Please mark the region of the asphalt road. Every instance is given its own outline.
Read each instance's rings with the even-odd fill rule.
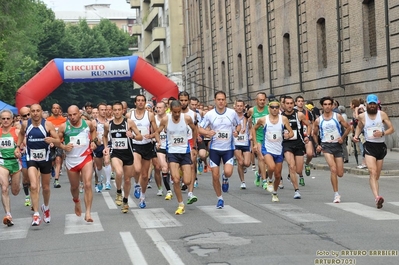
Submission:
[[[179,216],[173,215],[177,205],[176,199],[165,201],[163,197],[158,197],[154,188],[147,191],[147,209],[138,209],[136,199],[130,200],[131,212],[124,215],[114,203],[115,188],[108,192],[94,194],[93,211],[94,223],[90,224],[75,216],[67,179],[65,172],[61,177],[61,189],[52,189],[50,205],[52,219],[50,224],[43,223],[38,227],[30,227],[32,210],[24,205],[23,190],[17,197],[11,196],[12,212],[15,224],[11,227],[0,226],[0,264],[11,264],[176,264],[398,264],[399,239],[399,200],[398,196],[399,176],[384,176],[380,181],[380,190],[385,199],[384,207],[377,211],[368,183],[368,176],[347,174],[339,181],[341,204],[332,204],[333,196],[328,171],[313,170],[310,177],[305,177],[306,186],[301,187],[302,200],[293,200],[294,189],[285,178],[285,188],[279,191],[280,202],[272,204],[270,193],[254,186],[254,173],[249,169],[246,175],[247,190],[240,190],[237,172],[231,177],[229,192],[224,194],[225,208],[219,211],[215,207],[217,200],[211,184],[210,172],[199,176],[199,186],[194,192],[199,198],[195,204],[186,206],[186,214]],[[287,176],[287,168],[284,164],[283,175]],[[185,201],[188,194],[183,193]]]

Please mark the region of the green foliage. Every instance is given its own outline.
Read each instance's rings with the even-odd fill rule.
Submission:
[[[92,29],[84,19],[75,25],[67,25],[63,21],[55,19],[53,11],[47,8],[40,0],[0,0],[0,99],[10,104],[15,104],[15,92],[54,58],[93,58],[126,56],[131,54],[128,49],[134,41],[128,34],[119,30],[115,24],[105,19],[101,20],[99,24]],[[103,101],[108,102],[124,100],[130,97],[132,90],[132,81],[114,81],[107,82],[64,83],[41,102],[44,109],[49,109],[52,103],[57,102],[65,109],[72,104],[83,106],[85,102],[89,101],[95,104]]]

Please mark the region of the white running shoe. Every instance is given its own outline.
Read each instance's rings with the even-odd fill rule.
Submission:
[[[335,195],[334,198],[333,203],[340,203],[341,202],[340,197],[340,195]]]
[[[240,189],[246,189],[246,185],[245,182],[242,182],[240,186]]]
[[[301,193],[300,195],[299,191],[295,191],[294,195],[294,199],[301,199]]]
[[[162,196],[163,194],[163,190],[161,189],[159,189],[156,195],[158,196]]]

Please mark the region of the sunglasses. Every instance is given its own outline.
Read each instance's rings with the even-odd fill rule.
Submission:
[[[272,109],[279,109],[279,106],[268,106]]]
[[[5,117],[7,118],[2,118],[2,120],[11,120],[11,118],[9,117]]]
[[[31,115],[30,114],[30,113],[26,114],[20,116],[25,118]]]

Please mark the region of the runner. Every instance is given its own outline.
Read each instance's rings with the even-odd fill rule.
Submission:
[[[232,176],[234,165],[233,167],[234,159],[234,137],[237,137],[241,130],[241,126],[237,115],[234,110],[226,107],[226,94],[222,91],[217,91],[215,94],[215,103],[216,107],[206,113],[199,127],[199,132],[200,134],[211,138],[209,154],[210,158],[210,165],[212,173],[213,186],[218,199],[216,207],[220,209],[224,208],[224,202],[222,192],[228,192],[229,186],[228,178]],[[220,163],[223,159],[224,164],[222,178],[223,184],[220,183]],[[211,126],[209,131],[204,128]]]
[[[54,126],[57,133],[58,133],[59,128],[62,124],[66,122],[66,118],[62,116],[62,110],[60,105],[56,103],[55,102],[52,106],[51,111],[51,116],[47,118],[47,121],[51,122]],[[61,170],[63,162],[63,153],[62,149],[54,147],[55,156],[56,156],[55,160],[54,177],[54,188],[60,188],[61,186],[59,183],[59,177],[61,173]]]
[[[12,219],[10,203],[9,192],[9,187],[11,183],[11,191],[14,196],[18,195],[20,190],[20,176],[21,164],[19,159],[15,158],[14,151],[16,148],[16,144],[18,137],[19,130],[13,126],[13,113],[9,110],[2,110],[0,113],[1,124],[0,131],[0,184],[2,191],[2,202],[5,213],[6,214],[3,219],[3,224],[9,226],[13,226],[14,224]]]
[[[350,127],[347,122],[345,122],[341,115],[332,111],[333,105],[333,98],[327,96],[320,99],[320,101],[323,111],[322,115],[318,117],[314,123],[313,134],[313,138],[316,145],[316,150],[319,154],[322,150],[325,158],[325,159],[330,168],[330,176],[334,194],[333,203],[340,203],[341,199],[338,189],[338,177],[343,177],[344,172],[343,163],[343,152],[341,144],[350,131]],[[343,134],[341,130],[341,125],[345,128],[345,132]],[[320,134],[321,144],[320,146],[318,136]]]
[[[246,189],[245,176],[244,172],[245,168],[249,167],[251,163],[251,153],[249,135],[250,129],[248,121],[249,120],[245,117],[244,112],[245,104],[243,100],[237,99],[235,106],[235,110],[237,114],[241,126],[241,130],[238,135],[238,136],[234,138],[235,149],[234,154],[237,160],[238,165],[237,169],[241,183],[240,188],[242,189]]]
[[[93,222],[91,215],[91,209],[93,196],[92,191],[91,181],[93,173],[93,167],[92,152],[96,147],[95,141],[89,139],[94,139],[96,136],[96,129],[92,121],[87,121],[82,119],[80,114],[79,109],[76,105],[71,105],[68,109],[68,119],[64,124],[59,127],[59,136],[64,139],[65,143],[60,146],[66,152],[65,164],[67,169],[67,173],[70,184],[70,189],[73,201],[75,205],[75,214],[80,217],[82,212],[79,196],[79,191],[80,177],[82,178],[84,187],[85,217],[85,222]]]
[[[294,136],[294,134],[287,118],[279,113],[280,109],[279,101],[275,99],[271,99],[269,106],[269,114],[264,117],[260,118],[254,126],[254,131],[256,131],[260,128],[263,128],[263,136],[261,150],[262,156],[268,169],[269,178],[274,177],[275,180],[272,192],[272,202],[278,202],[279,200],[277,193],[281,178],[282,166],[284,158],[283,153],[283,146],[282,144],[284,139],[288,139]],[[259,148],[257,140],[258,138],[254,137],[254,148]],[[259,150],[256,150],[259,154]]]
[[[20,152],[21,152],[22,178],[23,189],[25,194],[25,201],[24,205],[29,207],[30,205],[31,207],[31,199],[29,194],[30,186],[29,178],[28,174],[26,156],[26,139],[23,139],[25,140],[21,143]],[[25,106],[20,109],[19,112],[21,116],[21,120],[19,124],[19,128],[21,128],[21,125],[23,121],[27,121],[30,117],[30,107]]]
[[[132,120],[123,117],[123,106],[121,102],[117,102],[113,104],[113,111],[114,119],[108,123],[105,123],[104,129],[103,140],[105,148],[104,149],[104,155],[110,155],[113,169],[114,168],[116,176],[115,175],[116,190],[117,188],[115,203],[119,206],[123,205],[121,210],[123,214],[129,211],[128,199],[131,188],[131,178],[133,175],[133,163],[134,159],[133,154],[133,146],[131,140],[132,139],[142,140],[143,138],[135,124]],[[124,184],[123,189],[124,193],[122,199],[122,175]],[[111,144],[111,148],[109,147],[109,143]]]
[[[182,113],[182,105],[179,101],[175,100],[170,103],[170,111],[171,115],[167,115],[162,118],[158,131],[159,134],[166,129],[167,136],[166,141],[167,158],[169,163],[174,189],[178,203],[178,207],[174,214],[179,215],[185,213],[185,207],[180,186],[180,177],[179,168],[181,168],[183,172],[183,181],[188,187],[193,180],[191,175],[192,171],[191,165],[192,163],[190,152],[190,146],[187,131],[188,126],[192,131],[193,135],[197,135],[197,128],[194,124],[190,116]],[[188,195],[188,205],[191,198]]]
[[[43,218],[46,223],[50,223],[51,219],[49,206],[50,194],[50,175],[52,166],[52,162],[49,157],[50,155],[50,144],[59,147],[60,145],[60,140],[53,124],[47,121],[42,118],[42,107],[38,104],[33,104],[30,108],[30,114],[31,118],[21,124],[21,129],[18,135],[18,141],[14,152],[17,158],[21,157],[20,147],[25,137],[27,141],[26,146],[28,173],[30,182],[31,198],[34,213],[32,220],[32,226],[39,226],[41,222],[41,218],[38,211],[39,209],[39,196],[40,188],[41,186],[44,203],[41,207],[43,214]]]
[[[366,107],[366,111],[358,116],[358,125],[355,132],[354,141],[358,142],[361,131],[364,131],[366,142],[364,143],[365,159],[368,170],[370,174],[369,183],[378,209],[383,207],[384,198],[379,193],[379,180],[383,164],[383,160],[387,153],[387,148],[385,142],[385,136],[394,133],[394,129],[388,115],[384,112],[378,109],[378,97],[373,94],[369,94],[366,99],[367,106]],[[385,129],[384,124],[385,124],[387,129]]]

